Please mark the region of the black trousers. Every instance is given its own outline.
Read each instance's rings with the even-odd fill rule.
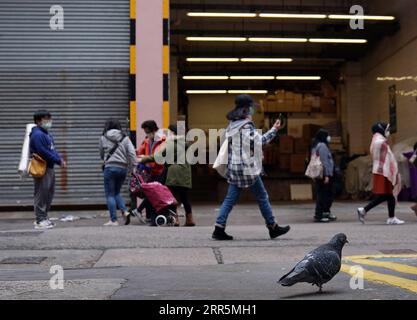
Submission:
[[[376,197],[364,208],[366,212],[367,212],[379,205],[385,202],[387,202],[388,206],[389,217],[391,218],[395,217],[395,210],[396,202],[395,197],[391,194],[384,194],[382,195],[376,195]]]
[[[318,218],[322,218],[324,213],[330,213],[331,211],[331,207],[333,203],[334,199],[333,184],[333,178],[330,178],[329,183],[325,184],[323,179],[317,179],[316,182],[316,206],[315,217]]]
[[[188,191],[189,189],[185,187],[173,186],[169,186],[169,188],[178,201],[183,204],[184,208],[186,214],[191,214],[192,212],[192,208],[189,200]]]

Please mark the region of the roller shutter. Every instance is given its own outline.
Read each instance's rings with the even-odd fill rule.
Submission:
[[[106,119],[112,117],[122,120],[125,128],[129,112],[129,0],[70,0],[58,1],[64,12],[64,30],[55,31],[50,29],[50,8],[58,2],[53,0],[12,1],[2,0],[0,4],[0,199],[0,205],[31,205],[33,190],[31,178],[22,182],[17,174],[26,123],[33,122],[32,116],[34,111],[41,108],[50,110],[53,116],[53,133],[58,151],[66,158],[69,165],[67,171],[56,167],[57,177],[57,188],[54,204],[103,204],[104,200],[101,166],[98,149],[98,142]]]

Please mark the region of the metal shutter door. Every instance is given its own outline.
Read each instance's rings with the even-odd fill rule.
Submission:
[[[129,95],[128,91],[129,69],[129,0],[70,0],[58,1],[64,10],[64,31],[54,31],[50,29],[50,6],[57,4],[55,0],[11,1],[1,0],[0,6],[0,205],[31,205],[33,196],[33,180],[20,181],[17,171],[26,124],[33,122],[32,116],[35,110],[42,108],[47,109],[52,113],[54,122],[52,132],[54,136],[57,150],[66,157],[69,166],[66,171],[56,168],[57,178],[57,186],[54,204],[104,204],[104,196],[101,167],[98,149],[98,143],[106,118],[113,117],[122,120],[125,128],[129,112]]]

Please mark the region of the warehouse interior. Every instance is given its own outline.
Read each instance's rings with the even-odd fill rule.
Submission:
[[[257,127],[266,132],[280,115],[285,123],[279,137],[264,149],[265,184],[273,201],[311,200],[314,194],[313,183],[304,175],[312,139],[319,128],[326,128],[332,136],[331,148],[341,173],[338,188],[338,199],[355,199],[367,197],[371,188],[369,147],[371,139],[371,126],[378,121],[390,122],[392,134],[389,141],[397,158],[403,180],[402,200],[415,200],[417,196],[417,172],[409,165],[407,158],[417,140],[416,123],[417,87],[417,22],[414,16],[417,6],[416,0],[401,0],[388,3],[377,0],[227,0],[89,0],[83,1],[61,0],[65,13],[65,29],[50,30],[52,0],[22,2],[0,1],[0,136],[4,142],[0,146],[0,210],[11,206],[30,210],[32,205],[33,179],[22,179],[17,173],[26,125],[33,122],[33,111],[42,108],[48,109],[54,116],[53,134],[58,148],[69,165],[66,170],[57,170],[57,190],[54,204],[58,206],[104,206],[103,177],[98,149],[98,138],[102,135],[104,122],[111,117],[119,119],[135,144],[145,137],[139,127],[143,121],[153,118],[162,126],[184,120],[188,129],[198,128],[203,130],[227,128],[226,114],[234,107],[234,97],[240,93],[250,93],[259,107],[254,118]],[[191,197],[194,202],[221,203],[228,183],[208,165],[193,165],[193,186]],[[362,19],[353,20],[351,14],[363,15]],[[242,200],[253,200],[249,194],[243,194]],[[129,199],[127,183],[122,192]],[[132,54],[135,45],[138,53]]]
[[[414,58],[417,53],[417,26],[412,14],[417,8],[415,1],[396,1],[387,6],[383,1],[240,1],[207,1],[173,0],[171,4],[171,104],[172,108],[171,121],[185,120],[188,128],[217,129],[227,127],[226,113],[233,107],[235,96],[240,93],[251,93],[259,105],[255,123],[266,132],[280,114],[285,120],[285,127],[280,133],[280,137],[265,149],[264,159],[265,171],[265,183],[273,200],[308,199],[312,196],[310,182],[304,175],[312,139],[319,128],[328,129],[333,139],[331,147],[341,174],[338,196],[344,199],[360,198],[372,188],[363,173],[369,166],[369,148],[372,124],[379,120],[391,123],[394,127],[390,141],[396,150],[404,174],[408,175],[408,165],[403,153],[411,151],[417,136],[415,125],[416,92],[415,88],[417,64]],[[193,199],[221,201],[227,184],[208,166],[201,165],[194,168],[194,182]],[[342,16],[351,14],[358,4],[367,18],[362,27],[356,25],[357,21]],[[406,198],[416,196],[410,179],[405,179]],[[208,192],[216,188],[218,193]]]

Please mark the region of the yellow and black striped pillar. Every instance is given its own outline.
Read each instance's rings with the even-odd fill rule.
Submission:
[[[130,0],[130,70],[129,74],[130,108],[130,137],[132,142],[136,143],[136,132],[137,128],[136,109],[136,0]]]
[[[169,92],[170,88],[169,89],[170,57],[170,51],[169,36],[170,32],[169,27],[169,7],[170,5],[169,0],[163,0],[163,113],[162,111],[163,117],[163,127],[166,128],[169,126],[170,116],[170,105],[169,100],[170,96]]]

